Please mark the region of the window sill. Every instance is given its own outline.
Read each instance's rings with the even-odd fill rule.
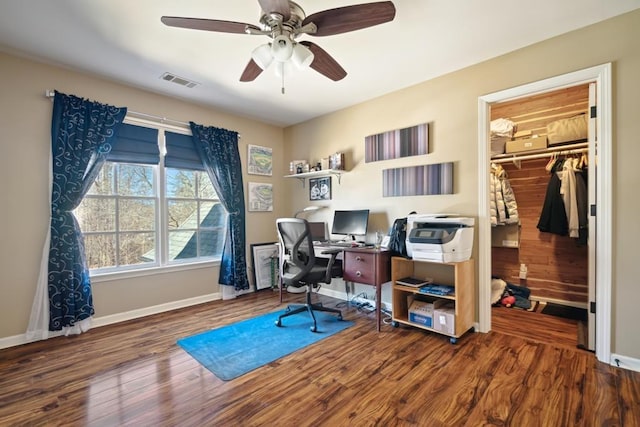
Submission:
[[[98,283],[133,278],[156,275],[174,272],[210,268],[220,265],[220,260],[209,260],[205,261],[180,264],[176,264],[165,266],[158,266],[122,271],[91,274],[91,283]]]

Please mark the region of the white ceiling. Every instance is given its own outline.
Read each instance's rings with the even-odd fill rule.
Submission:
[[[302,36],[299,40],[312,40],[339,62],[348,74],[344,80],[334,82],[310,69],[295,70],[285,78],[286,94],[281,94],[281,80],[269,69],[252,82],[242,83],[239,78],[254,48],[268,41],[266,36],[219,33],[167,27],[159,21],[162,15],[228,20],[259,25],[260,8],[256,0],[0,0],[0,49],[91,73],[155,92],[195,102],[281,126],[295,124],[468,66],[563,33],[639,8],[639,0],[393,0],[397,10],[395,21],[359,31],[326,37]],[[296,0],[308,15],[326,9],[368,2],[353,0]],[[165,71],[198,82],[198,86],[191,89],[159,79]]]

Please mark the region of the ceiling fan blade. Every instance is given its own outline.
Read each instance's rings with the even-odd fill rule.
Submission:
[[[259,27],[250,24],[238,22],[218,20],[180,17],[162,16],[161,21],[166,25],[174,27],[220,32],[231,33],[245,34],[247,28],[254,29],[260,31]]]
[[[394,19],[396,10],[392,1],[385,1],[356,5],[348,6],[317,12],[305,18],[302,24],[303,26],[312,22],[317,26],[317,32],[309,35],[322,36],[328,36],[358,30],[392,21]]]
[[[300,43],[308,48],[314,54],[314,58],[310,66],[314,70],[334,81],[338,81],[346,77],[347,73],[338,63],[335,59],[330,56],[327,52],[317,45],[308,41],[301,41]]]
[[[280,14],[283,18],[283,22],[289,21],[290,17],[290,8],[288,0],[258,0],[261,7],[264,12],[268,14],[275,13]]]
[[[263,70],[251,59],[245,68],[240,78],[240,82],[249,82],[254,80],[261,74]]]

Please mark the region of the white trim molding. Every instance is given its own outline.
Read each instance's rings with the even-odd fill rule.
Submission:
[[[478,97],[478,227],[479,243],[478,247],[479,325],[479,332],[487,332],[491,330],[491,306],[490,302],[491,284],[491,244],[489,210],[489,180],[490,144],[489,125],[491,104],[516,99],[535,94],[549,92],[581,84],[595,82],[597,86],[598,109],[597,118],[597,142],[598,164],[596,181],[597,203],[596,228],[598,233],[595,240],[596,250],[596,337],[595,353],[598,360],[605,363],[611,363],[611,315],[612,271],[612,161],[612,64],[608,63]]]
[[[621,368],[635,371],[640,373],[640,359],[633,358],[625,356],[615,354],[611,354],[611,358],[610,363],[612,366]]]
[[[196,305],[221,299],[220,293],[214,293],[186,299],[129,311],[91,319],[91,324],[92,328],[105,326],[134,319]],[[26,334],[22,334],[3,338],[0,338],[0,349],[2,349],[29,343],[38,340],[28,340]],[[64,334],[63,332],[58,333],[52,332],[48,337],[60,336]]]

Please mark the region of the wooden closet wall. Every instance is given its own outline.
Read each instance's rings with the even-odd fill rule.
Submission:
[[[577,246],[577,240],[569,237],[540,232],[537,227],[549,180],[549,175],[545,168],[549,158],[522,160],[519,168],[511,162],[501,164],[508,174],[509,180],[515,195],[521,224],[520,244],[519,248],[492,247],[492,274],[502,278],[508,282],[529,287],[533,298],[556,300],[577,303],[586,303],[588,299],[588,246]],[[549,122],[588,112],[588,84],[493,105],[490,119],[507,118],[516,123],[518,131],[531,130],[533,134],[546,135],[546,126]],[[527,279],[519,279],[520,264],[527,264]]]

